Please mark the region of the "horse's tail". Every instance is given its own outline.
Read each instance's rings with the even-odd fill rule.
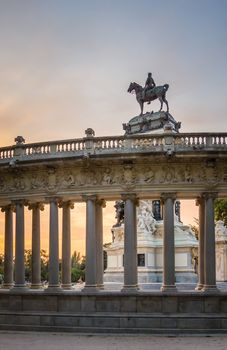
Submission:
[[[163,86],[165,91],[167,91],[169,87],[169,84],[164,84],[164,86]]]

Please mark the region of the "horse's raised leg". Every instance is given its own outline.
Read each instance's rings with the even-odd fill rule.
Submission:
[[[163,101],[162,97],[159,97],[159,100],[161,104],[159,112],[161,112],[163,105]]]
[[[164,96],[163,98],[163,102],[166,104],[167,108],[167,114],[169,111],[169,107],[168,102]]]

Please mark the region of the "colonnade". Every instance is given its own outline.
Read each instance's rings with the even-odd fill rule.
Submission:
[[[64,201],[53,196],[44,200],[50,204],[49,247],[49,282],[47,291],[57,291],[71,289],[71,235],[70,210],[75,206],[71,200]],[[24,250],[24,207],[27,203],[23,200],[16,200],[1,209],[5,214],[5,242],[4,279],[3,288],[23,290],[27,289],[25,281]],[[84,195],[83,199],[86,203],[86,271],[84,291],[97,291],[103,289],[103,219],[102,210],[105,205],[105,199],[99,199],[96,195]],[[215,193],[204,193],[196,199],[199,206],[199,279],[197,290],[207,291],[216,289],[214,210]],[[136,210],[138,199],[135,193],[125,193],[121,197],[125,204],[124,208],[124,284],[121,292],[138,291],[137,274],[137,253]],[[164,193],[160,196],[163,206],[163,221],[164,225],[163,246],[163,276],[162,291],[176,291],[175,278],[174,220],[174,204],[176,197],[175,193]],[[28,207],[32,212],[32,274],[31,289],[41,289],[40,233],[40,213],[44,208],[43,203],[28,203]],[[59,276],[59,240],[58,207],[62,208],[62,276],[60,285]],[[16,214],[15,245],[15,266],[13,270],[13,210]]]

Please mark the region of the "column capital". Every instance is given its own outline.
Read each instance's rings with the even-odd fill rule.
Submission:
[[[32,203],[28,203],[28,210],[38,209],[42,211],[44,210],[44,204],[41,202],[36,202]]]
[[[136,194],[137,193],[131,193],[125,192],[127,193],[122,193],[121,196],[121,198],[123,201],[130,200],[134,202],[137,207],[139,204],[139,199]]]
[[[176,198],[176,193],[174,192],[168,192],[164,193],[161,193],[160,199],[162,204],[168,199],[173,199],[171,200],[175,201],[177,197]]]
[[[102,199],[97,199],[96,202],[96,204],[103,208],[107,207],[106,206],[106,200]]]
[[[15,212],[15,205],[11,204],[7,204],[9,205],[1,206],[1,212],[5,212],[11,210],[14,212]]]
[[[212,198],[210,199],[216,199],[218,194],[218,192],[204,192],[202,196],[203,196],[203,198],[208,199]]]
[[[196,206],[200,206],[200,205],[204,204],[204,196],[202,195],[200,196],[198,196],[195,200],[195,204]]]
[[[17,200],[13,200],[11,201],[12,205],[14,205],[27,206],[28,205],[28,201],[25,199],[15,199]]]
[[[95,201],[97,200],[97,195],[95,194],[84,194],[81,196],[84,201],[87,202],[88,200]]]
[[[67,207],[71,209],[74,209],[74,202],[70,200],[64,201],[65,200],[60,200],[59,203],[59,208],[67,208]]]

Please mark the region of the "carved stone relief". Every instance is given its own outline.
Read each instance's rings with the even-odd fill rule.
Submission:
[[[213,162],[208,163],[193,163],[189,160],[186,164],[182,162],[176,163],[159,163],[155,160],[153,163],[127,164],[112,164],[106,163],[92,165],[92,163],[78,166],[71,165],[67,167],[67,165],[57,167],[34,167],[19,169],[1,169],[0,174],[0,194],[29,192],[34,193],[41,193],[46,192],[55,193],[59,191],[70,190],[70,189],[78,191],[83,187],[97,187],[99,190],[103,186],[119,187],[123,189],[131,189],[138,185],[147,187],[159,185],[159,186],[171,184],[175,185],[179,184],[182,185],[197,184],[206,186],[218,186],[219,183],[227,184],[227,168],[224,163],[224,161],[217,164]]]

